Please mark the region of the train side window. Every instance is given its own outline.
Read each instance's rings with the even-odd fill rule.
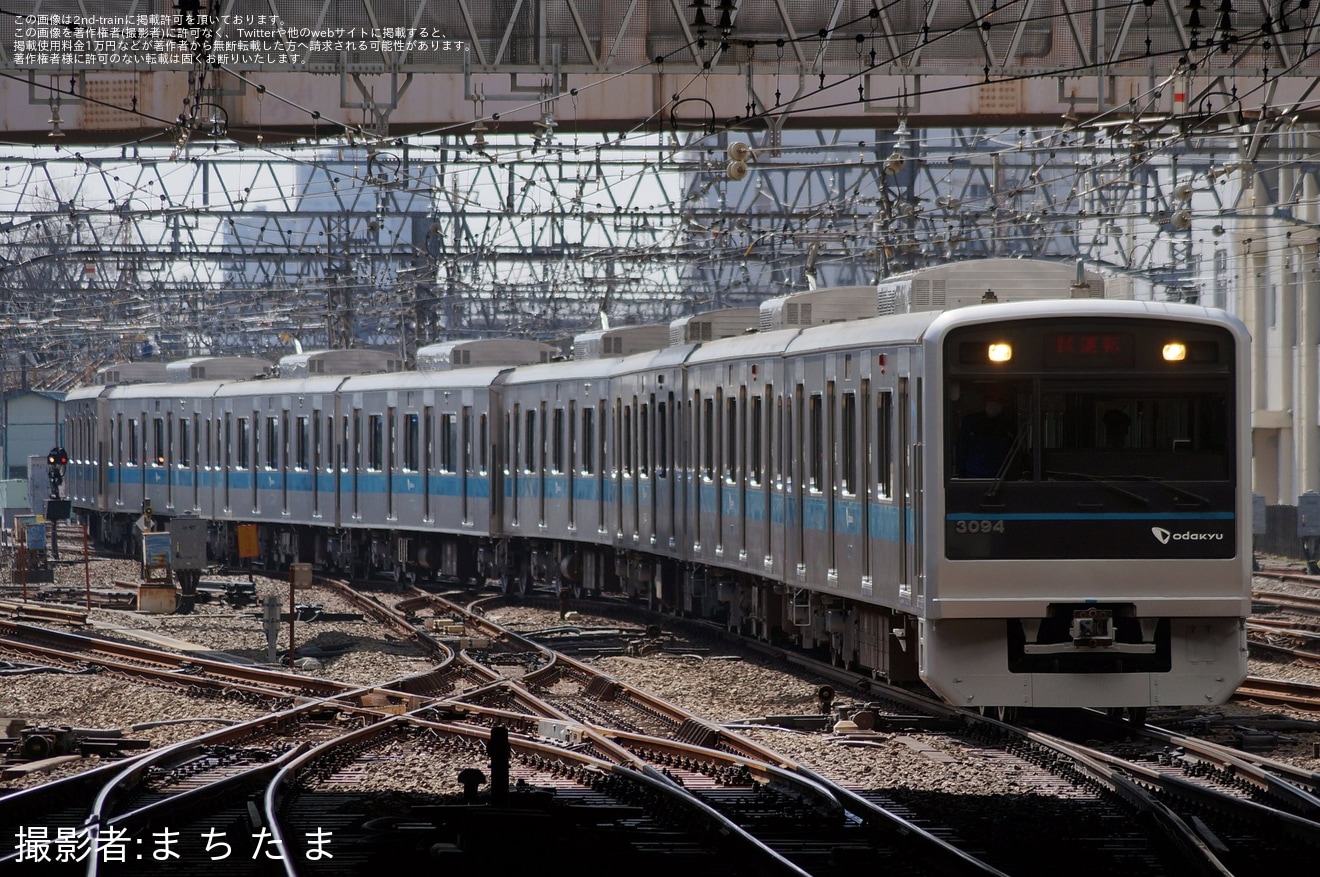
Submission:
[[[704,447],[702,440],[700,424],[700,417],[702,409],[701,400],[701,394],[698,390],[694,392],[693,400],[688,409],[689,430],[692,436],[692,446],[690,452],[689,463],[694,471],[699,469]]]
[[[661,401],[657,403],[656,416],[658,427],[656,434],[657,444],[656,449],[656,477],[665,479],[669,463],[669,433],[671,426],[669,419],[669,406],[667,402]]]
[[[462,433],[461,437],[462,471],[470,474],[473,470],[472,435],[472,408],[464,405],[462,416]]]
[[[402,462],[402,470],[414,472],[419,471],[420,445],[420,419],[417,413],[407,413],[404,418],[404,428]]]
[[[882,391],[877,395],[876,429],[874,442],[875,454],[875,465],[878,493],[881,498],[891,498],[893,494],[893,438],[892,434],[893,412],[893,393],[889,391]]]
[[[633,471],[633,455],[634,447],[632,413],[633,405],[624,405],[622,413],[622,467],[625,474],[631,475]]]
[[[294,465],[297,470],[305,471],[309,469],[310,446],[309,435],[309,420],[307,416],[298,416],[295,420],[294,428],[293,447]]]
[[[858,460],[856,434],[857,427],[856,392],[845,392],[841,398],[841,430],[839,451],[841,464],[840,480],[843,492],[852,495],[857,494],[857,480],[856,475]]]
[[[397,468],[399,455],[399,437],[397,409],[389,407],[385,419],[386,429],[385,456],[383,470],[391,471]]]
[[[702,429],[703,465],[703,477],[708,481],[713,480],[714,466],[714,434],[715,428],[714,399],[705,399],[702,413],[703,417]]]
[[[265,442],[266,450],[266,468],[275,470],[279,465],[279,420],[274,417],[266,417],[266,424]]]
[[[536,472],[543,475],[548,463],[548,445],[549,441],[548,430],[551,420],[548,415],[546,402],[542,401],[539,406],[539,420],[540,424],[539,439],[537,446],[537,451],[534,462]]]
[[[595,474],[595,449],[596,445],[595,432],[595,408],[584,407],[582,411],[582,448],[581,453],[583,474]]]
[[[737,398],[727,398],[726,403],[726,423],[725,446],[726,450],[724,463],[725,473],[725,478],[728,483],[736,483],[738,476],[739,451],[738,406]]]
[[[503,457],[506,473],[516,473],[520,456],[519,421],[520,405],[514,404],[512,414],[505,412],[503,429],[504,443],[504,452]]]
[[[433,407],[428,406],[423,409],[422,422],[422,450],[421,471],[429,473],[434,470],[436,461],[435,448],[435,416]]]
[[[178,461],[178,465],[185,468],[190,466],[192,457],[190,442],[190,424],[188,420],[181,418],[178,423],[179,437],[178,444],[179,450]]]
[[[340,471],[347,472],[349,468],[349,454],[352,447],[352,436],[350,424],[351,420],[347,414],[341,417],[342,423],[342,433],[340,438],[341,446],[343,449],[340,459]]]
[[[368,456],[367,469],[373,471],[382,471],[384,464],[384,417],[379,414],[370,414],[368,420]]]
[[[801,407],[802,387],[798,385],[794,396],[789,396],[784,399],[783,425],[780,457],[782,473],[786,485],[792,484],[795,474],[795,468],[800,465],[795,459],[797,445],[795,443],[798,426],[795,420],[794,411],[794,399],[798,399],[798,411]]]
[[[823,394],[814,393],[809,396],[809,418],[807,444],[809,459],[809,488],[818,492],[824,488],[824,460],[825,450],[823,443],[824,418],[823,413]]]
[[[440,423],[440,471],[446,473],[453,473],[457,471],[455,440],[455,415],[451,413],[441,414]]]
[[[564,471],[564,408],[555,408],[553,412],[551,434],[552,455],[551,468],[553,472],[560,473]]]
[[[524,471],[531,474],[536,472],[535,460],[536,440],[536,410],[528,409],[525,413],[525,441],[524,448],[525,454]]]
[[[237,435],[236,440],[237,448],[235,468],[240,469],[248,469],[251,451],[250,424],[249,419],[245,417],[238,417],[237,422]]]
[[[321,417],[315,416],[311,422],[312,431],[311,438],[312,457],[311,462],[313,470],[319,471],[323,460],[325,460],[325,451]],[[327,418],[326,423],[328,427],[331,421]]]
[[[648,403],[644,402],[639,405],[638,439],[638,466],[641,475],[646,476],[650,468],[649,444],[651,435]]]
[[[749,424],[750,434],[748,440],[748,480],[751,485],[761,485],[763,478],[762,462],[763,420],[763,401],[761,396],[753,396],[750,400],[751,409],[749,417]]]
[[[479,416],[478,455],[478,467],[480,473],[485,474],[488,470],[488,463],[487,452],[489,439],[488,438],[488,415],[484,413]]]
[[[261,447],[261,423],[260,418],[254,415],[252,423],[252,467],[255,471],[260,468],[262,464]],[[253,479],[253,487],[256,488],[257,484],[257,479]]]
[[[158,417],[152,419],[152,446],[153,450],[152,459],[153,465],[160,466],[166,463],[166,427],[164,419]]]

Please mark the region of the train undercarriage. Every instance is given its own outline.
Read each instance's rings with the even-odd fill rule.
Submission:
[[[256,556],[240,555],[239,522],[212,522],[207,555],[216,566],[283,572],[293,563],[311,563],[317,571],[331,575],[471,587],[495,584],[509,594],[554,593],[577,599],[600,595],[622,596],[657,611],[714,621],[733,632],[767,642],[797,646],[845,667],[896,683],[919,682],[916,617],[735,571],[694,565],[641,552],[544,539],[502,538],[392,530],[336,529],[262,523],[256,526]],[[136,554],[140,535],[131,516],[100,513],[91,517],[90,533],[98,545],[127,554]]]

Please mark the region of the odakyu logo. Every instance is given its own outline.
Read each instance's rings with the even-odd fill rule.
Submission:
[[[1151,532],[1160,543],[1166,545],[1172,541],[1221,541],[1225,538],[1223,533],[1198,533],[1187,531],[1176,533],[1160,527],[1152,527]]]

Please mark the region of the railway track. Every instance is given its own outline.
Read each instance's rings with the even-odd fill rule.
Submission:
[[[1147,761],[1135,753],[1123,758],[1066,740],[962,713],[967,729],[959,733],[993,742],[980,756],[1031,776],[1030,784],[1042,789],[1053,787],[1073,818],[1059,825],[1060,853],[1073,841],[1091,848],[1099,842],[1093,827],[1100,824],[1154,827],[1144,830],[1119,832],[1102,844],[1128,873],[1160,873],[1153,851],[1162,846],[1165,866],[1178,861],[1202,873],[1250,873],[1243,850],[1281,863],[1298,842],[1316,844],[1311,795],[1297,777],[1270,771],[1269,766],[1247,765],[1209,744],[1194,756],[1181,755],[1161,766],[1158,753]],[[1029,865],[1013,861],[1011,850],[1004,854],[1001,841],[980,835],[963,819],[956,827],[931,828],[958,836],[960,848],[974,850],[1009,873]],[[845,686],[863,682],[863,696],[876,697],[880,689],[874,682],[788,652],[787,658]],[[1194,741],[1164,742],[1159,746],[1190,751]],[[1213,822],[1235,828],[1233,834],[1208,827]],[[933,821],[928,813],[913,815],[927,825]],[[1054,841],[1041,839],[1039,851],[1050,849]],[[1076,838],[1078,826],[1084,826],[1085,838]],[[1121,733],[1132,733],[1132,727],[1120,725]],[[854,742],[866,746],[865,737]]]
[[[685,851],[684,870],[700,873],[837,873],[838,868],[884,860],[895,873],[1024,873],[1053,851],[1099,850],[1126,874],[1158,873],[1174,861],[1203,873],[1241,873],[1240,851],[1251,846],[1268,859],[1299,843],[1317,843],[1312,794],[1301,776],[1287,778],[1255,762],[1212,761],[1211,754],[1125,757],[930,703],[929,733],[952,721],[961,739],[989,769],[1016,772],[1062,815],[1037,821],[1044,836],[1028,855],[1001,830],[996,834],[983,819],[946,813],[947,800],[922,807],[889,791],[852,787],[573,659],[552,652],[463,608],[410,596],[392,612],[414,629],[423,604],[432,606],[431,631],[460,642],[453,662],[362,692],[387,701],[373,705],[337,693],[297,709],[364,716],[358,725],[260,739],[229,728],[176,748],[125,760],[115,776],[102,772],[46,785],[43,808],[0,797],[0,810],[29,819],[44,811],[49,829],[96,823],[145,841],[161,830],[180,832],[181,873],[212,873],[205,832],[218,824],[242,825],[245,844],[257,837],[289,853],[282,866],[287,874],[356,873],[384,862],[387,849],[420,867],[486,865],[490,854],[511,865],[541,866],[570,837],[603,846],[603,861],[637,870],[663,847]],[[912,693],[890,693],[856,674],[792,656],[805,671],[831,679],[862,702],[835,717],[869,715],[883,729],[885,710],[913,713]],[[490,740],[509,734],[508,785],[475,791],[499,772]],[[873,731],[834,738],[860,752],[886,735]],[[97,788],[95,819],[67,806]],[[508,849],[504,820],[516,820],[524,844]],[[331,849],[343,856],[336,864],[313,856]],[[245,864],[222,873],[258,873],[262,868]],[[1160,745],[1186,752],[1191,744],[1167,739]],[[261,812],[243,802],[264,800]]]
[[[192,689],[218,694],[237,690],[264,697],[282,697],[294,699],[319,699],[353,696],[365,687],[250,665],[230,663],[130,644],[92,635],[61,631],[0,619],[0,650],[54,666],[74,668],[91,665],[131,677],[176,684],[183,678]]]

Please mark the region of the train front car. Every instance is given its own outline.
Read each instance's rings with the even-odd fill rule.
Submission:
[[[1140,717],[1150,707],[1224,702],[1245,676],[1247,655],[1244,621],[1250,607],[1250,521],[1247,332],[1239,321],[1217,310],[1164,303],[1068,300],[968,308],[948,312],[931,325],[924,341],[928,360],[941,370],[928,388],[942,446],[927,480],[928,579],[921,621],[922,670],[926,683],[953,704],[976,707],[1106,707]]]

